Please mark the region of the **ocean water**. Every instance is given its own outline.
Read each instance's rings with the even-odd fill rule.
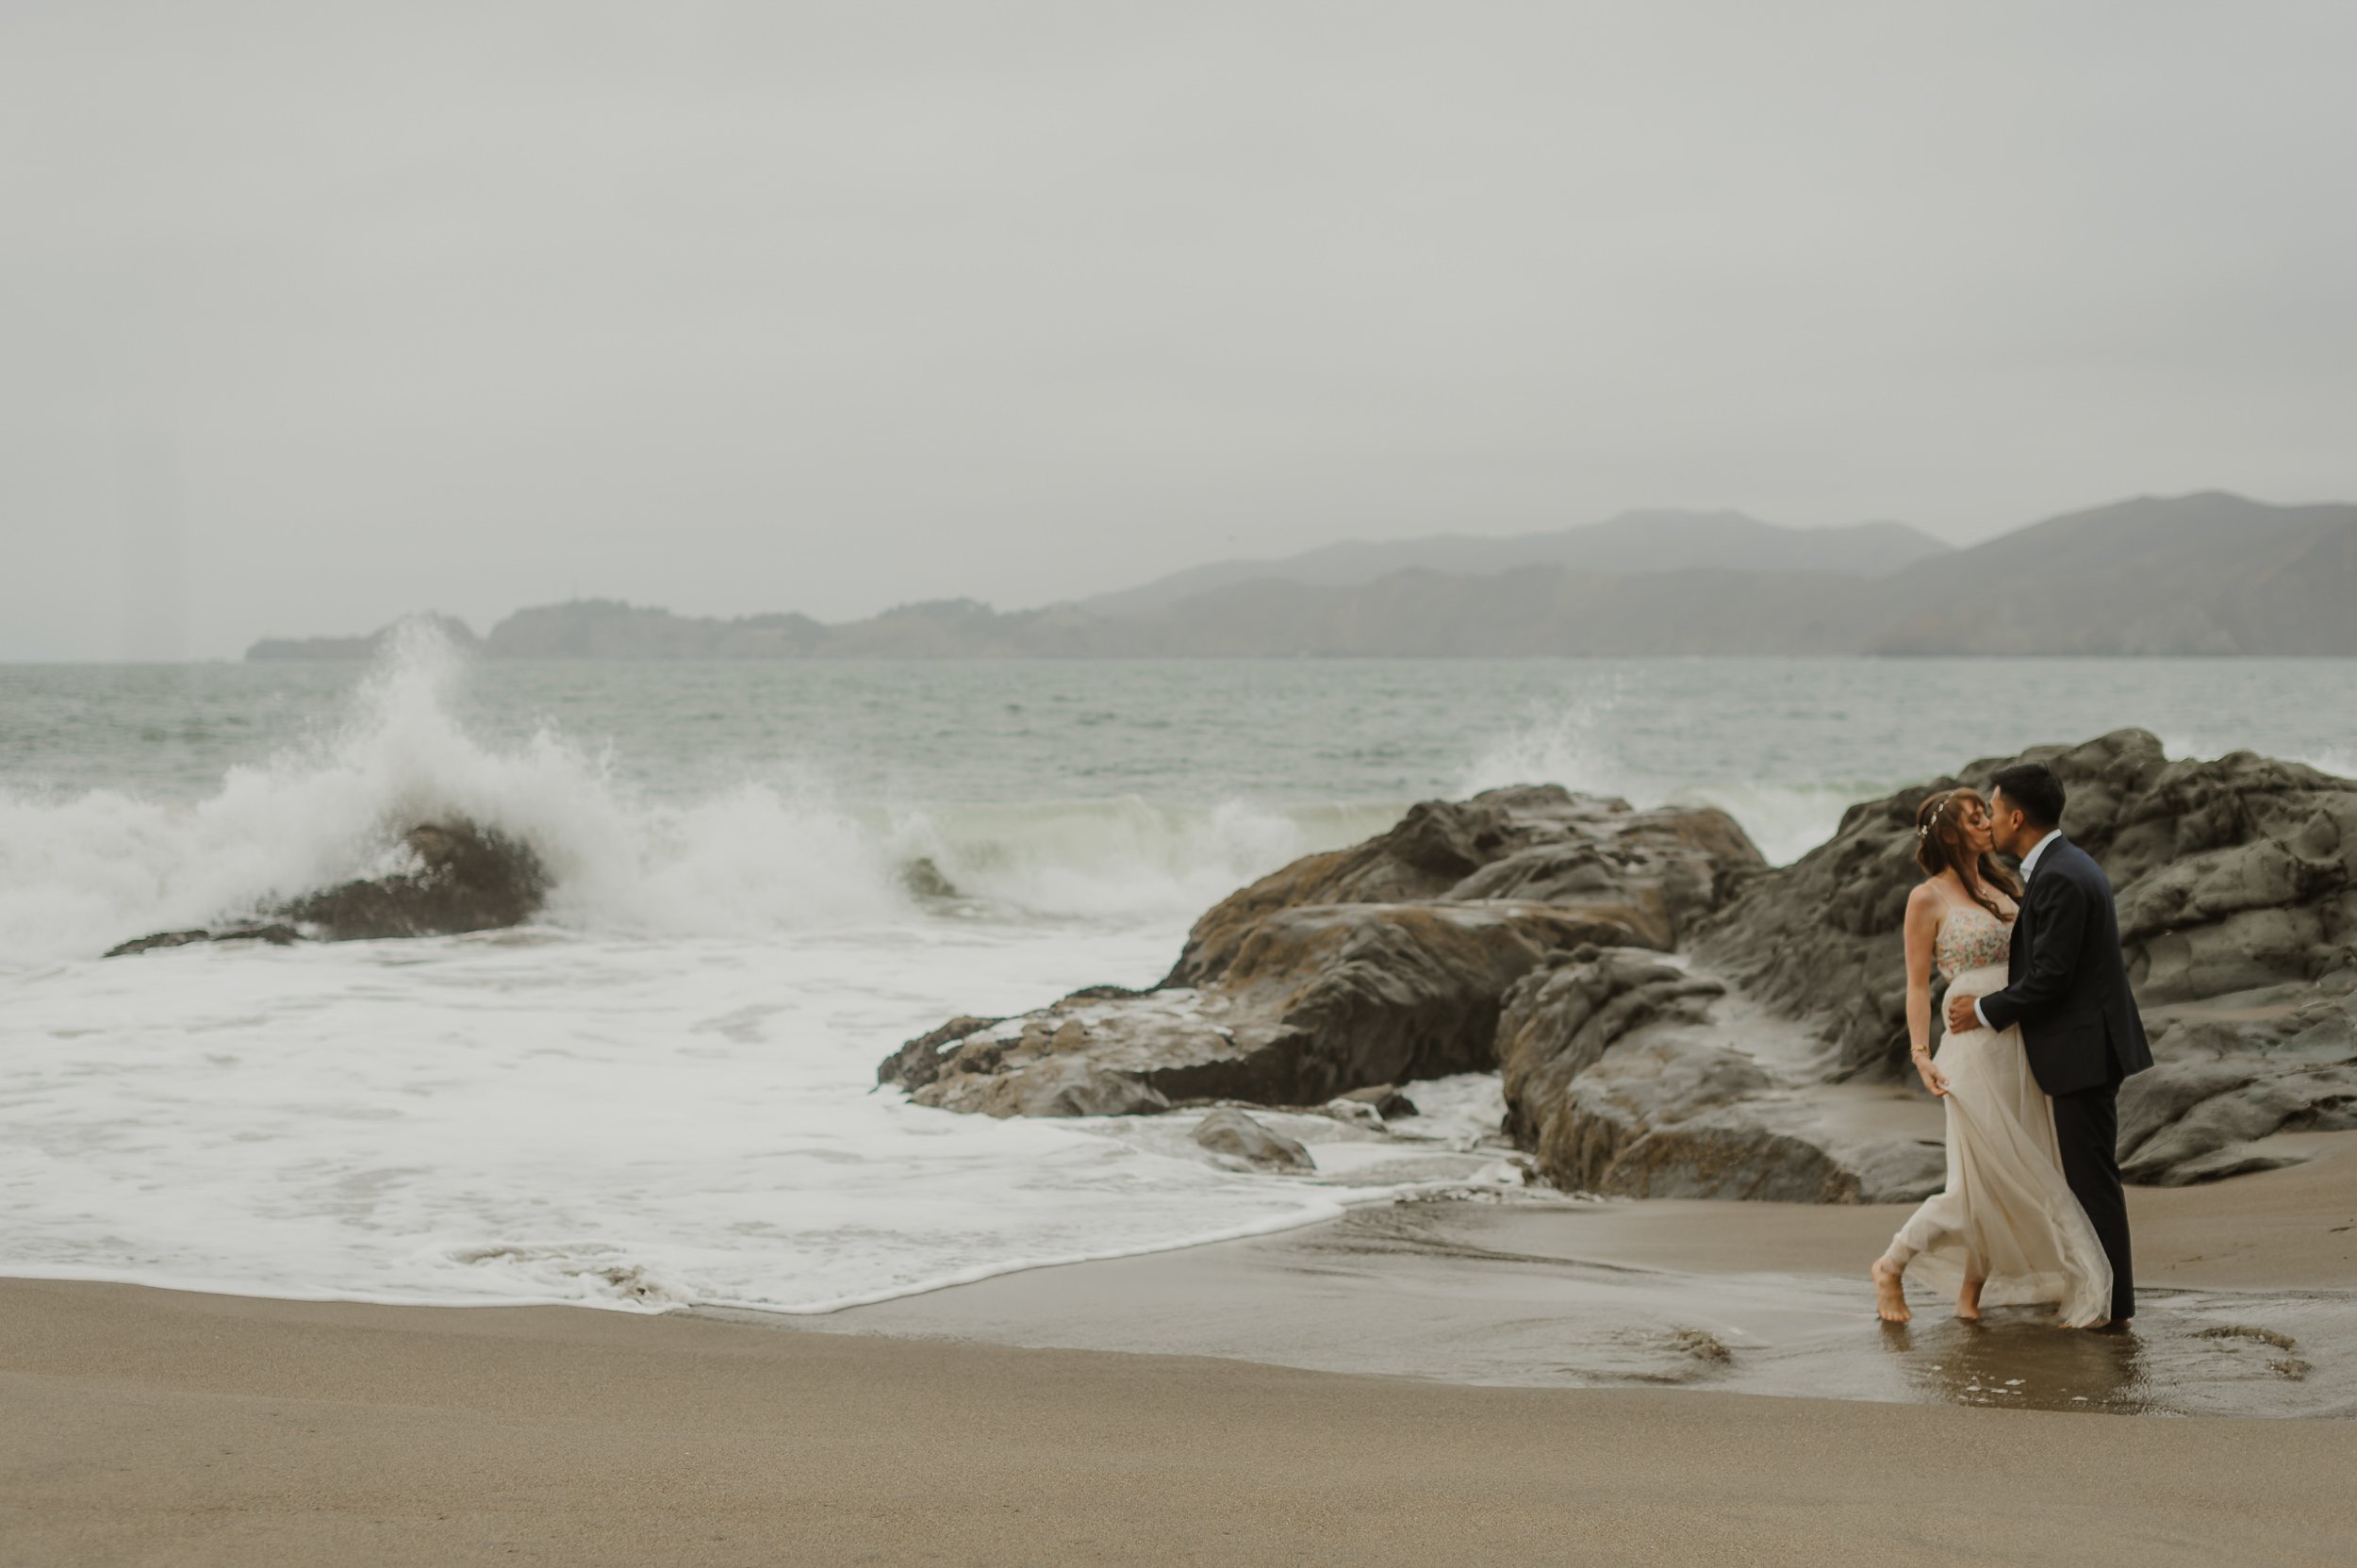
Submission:
[[[1296,855],[1379,832],[1411,801],[1522,780],[1729,808],[1774,859],[1790,859],[1830,833],[1845,804],[1978,756],[2140,723],[2184,755],[2250,748],[2357,773],[2357,664],[2338,661],[1631,661],[750,665],[472,664],[414,637],[378,665],[0,668],[0,1272],[167,1283],[250,1294],[422,1302],[572,1301],[645,1311],[689,1302],[808,1312],[1061,1260],[1146,1251],[1302,1224],[1402,1190],[1515,1181],[1486,1139],[1499,1113],[1493,1081],[1425,1085],[1424,1157],[1305,1119],[1320,1175],[1287,1179],[1225,1169],[1192,1146],[1183,1121],[1001,1123],[917,1109],[872,1084],[878,1059],[955,1012],[1017,1012],[1083,984],[1157,979],[1204,905]],[[531,842],[556,879],[545,918],[526,930],[450,938],[272,949],[202,946],[100,961],[123,938],[235,917],[280,897],[391,867],[405,826],[455,813]],[[906,873],[921,858],[957,890],[947,898],[912,892]]]

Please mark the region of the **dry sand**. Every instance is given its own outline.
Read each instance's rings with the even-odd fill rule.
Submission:
[[[1599,1562],[2083,1561],[2343,1563],[2357,1556],[2357,1425],[2279,1421],[2167,1421],[1640,1391],[1489,1389],[1295,1372],[1236,1362],[944,1345],[558,1309],[431,1310],[255,1301],[104,1285],[13,1282],[0,1286],[8,1339],[0,1386],[0,1557],[10,1563],[1339,1562]]]
[[[560,1309],[437,1310],[264,1301],[86,1283],[0,1281],[0,1563],[1349,1562],[2345,1562],[2357,1560],[2357,1424],[2344,1421],[2120,1419],[2061,1411],[1767,1397],[1693,1390],[1492,1388],[1294,1370],[1238,1360],[1035,1349]],[[2204,1189],[2135,1195],[2154,1281],[2310,1293],[2347,1288],[2357,1266],[2357,1148],[2313,1165]],[[1554,1248],[1643,1269],[1850,1268],[1889,1230],[1887,1213],[1650,1204],[1504,1219],[1508,1228],[1589,1226]],[[991,1292],[1010,1279],[925,1298],[933,1330],[988,1337]],[[1416,1277],[1376,1268],[1341,1336],[1416,1295]],[[1085,1298],[1110,1263],[1021,1277]],[[1203,1271],[1193,1253],[1149,1261],[1176,1278]],[[1313,1249],[1266,1277],[1315,1277]]]

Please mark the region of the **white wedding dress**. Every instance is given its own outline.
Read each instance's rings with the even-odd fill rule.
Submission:
[[[2068,1186],[2059,1160],[2051,1103],[2030,1070],[2019,1027],[1999,1032],[1981,1028],[1944,1035],[1934,1059],[1946,1079],[1946,1190],[1925,1200],[1896,1234],[1885,1261],[1936,1289],[1955,1293],[1967,1276],[1983,1279],[1983,1306],[2054,1303],[2062,1326],[2089,1327],[2107,1321],[2111,1291],[2111,1266],[2082,1207]],[[2006,986],[2010,927],[1978,905],[1951,905],[1935,938],[1936,958],[1953,994],[1987,995]]]

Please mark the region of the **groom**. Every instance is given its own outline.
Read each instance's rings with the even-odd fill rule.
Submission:
[[[2134,1312],[2128,1219],[2117,1153],[2117,1092],[2121,1080],[2153,1064],[2126,975],[2111,886],[2096,861],[2058,833],[2066,796],[2060,781],[2043,765],[2020,762],[1997,770],[1988,804],[1996,849],[2019,859],[2026,888],[2011,937],[2008,986],[1987,997],[1951,996],[1947,1018],[1953,1031],[2020,1025],[2027,1060],[2036,1082],[2051,1098],[2063,1171],[2109,1259],[2113,1275],[2112,1325],[2124,1327]]]

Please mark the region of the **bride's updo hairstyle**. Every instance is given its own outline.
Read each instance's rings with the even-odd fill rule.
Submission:
[[[1935,793],[1921,803],[1917,814],[1915,860],[1927,875],[1936,878],[1953,868],[1974,900],[2001,920],[2006,917],[1987,889],[1993,885],[2018,900],[2020,896],[2019,883],[1986,852],[1974,858],[1965,837],[1963,820],[1966,804],[1978,805],[1986,815],[1987,802],[1970,786]]]

